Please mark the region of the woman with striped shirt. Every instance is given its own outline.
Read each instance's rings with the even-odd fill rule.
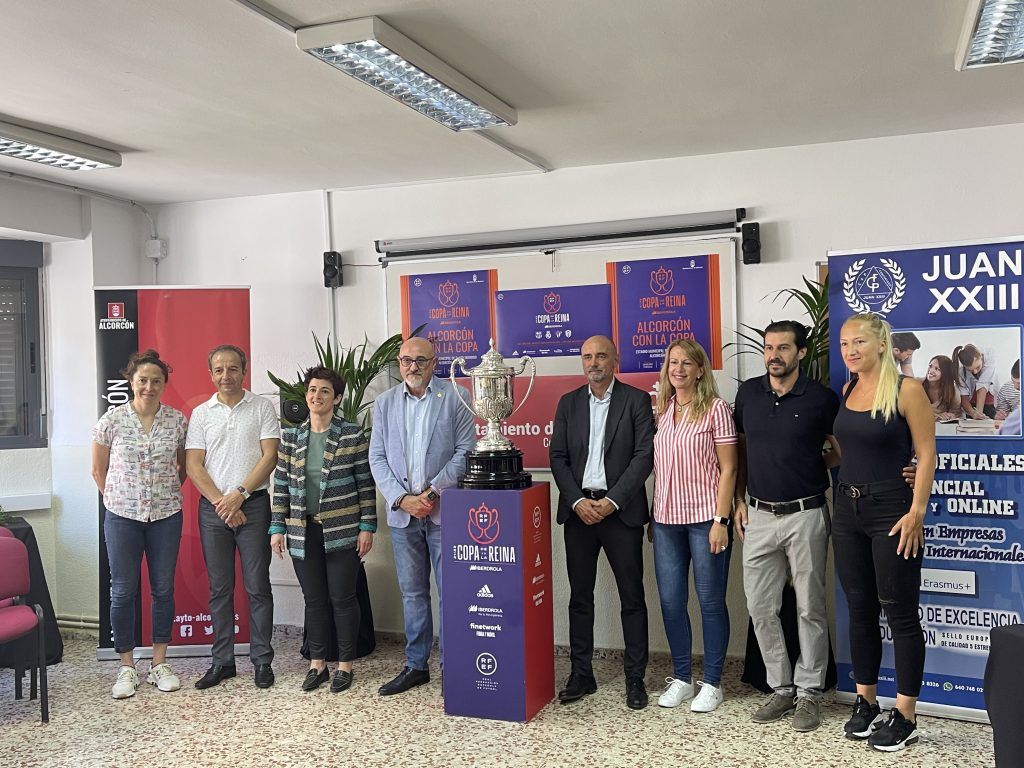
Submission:
[[[653,517],[655,568],[664,623],[673,661],[674,673],[658,702],[662,707],[675,707],[694,695],[691,671],[692,634],[687,610],[689,567],[693,565],[695,587],[701,610],[704,646],[704,680],[690,707],[693,712],[712,712],[723,700],[720,683],[729,637],[729,619],[726,604],[731,515],[737,468],[737,439],[730,407],[718,394],[709,361],[703,347],[691,339],[678,339],[668,346],[660,376],[654,458],[655,486]]]
[[[353,680],[352,668],[360,619],[357,584],[360,562],[370,551],[376,526],[376,494],[368,460],[369,439],[360,427],[335,414],[345,383],[335,371],[324,367],[309,368],[304,377],[310,417],[298,426],[283,431],[273,484],[271,546],[275,554],[283,558],[286,542],[305,600],[305,627],[311,665],[302,684],[302,691],[313,691],[330,677],[327,663],[331,612],[337,633],[338,664],[329,690],[336,693],[349,689]]]

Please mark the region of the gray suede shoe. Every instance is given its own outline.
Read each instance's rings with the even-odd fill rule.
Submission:
[[[796,700],[796,707],[792,723],[792,727],[795,731],[802,732],[807,732],[815,730],[821,725],[820,704],[817,700],[805,697],[801,697]]]
[[[777,693],[772,693],[766,703],[757,710],[751,718],[754,723],[764,724],[777,721],[795,709],[796,703],[794,697],[784,696]]]

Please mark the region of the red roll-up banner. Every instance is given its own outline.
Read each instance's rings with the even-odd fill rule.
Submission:
[[[96,289],[98,414],[132,399],[127,383],[119,373],[133,351],[154,348],[173,369],[161,402],[178,409],[189,419],[195,406],[209,399],[214,391],[208,368],[208,352],[219,344],[231,344],[250,351],[249,288],[128,287]],[[175,616],[169,655],[184,656],[208,655],[214,637],[208,609],[209,587],[199,535],[197,516],[199,493],[188,480],[183,487],[183,531],[175,579]],[[100,500],[98,517],[100,541],[99,551],[100,637],[97,658],[115,658],[109,617],[110,577],[102,523],[104,511]],[[247,598],[237,560],[234,596],[236,653],[246,653],[249,637]],[[137,618],[137,645],[140,650],[152,645],[150,590],[144,561]],[[247,370],[244,386],[249,389],[249,374]]]

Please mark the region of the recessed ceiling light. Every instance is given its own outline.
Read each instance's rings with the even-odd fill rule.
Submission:
[[[302,28],[296,31],[296,43],[300,49],[455,131],[472,130],[514,125],[518,117],[514,109],[375,16]]]
[[[121,157],[119,153],[60,136],[0,121],[0,155],[27,160],[67,170],[83,170],[116,167],[121,165]]]
[[[971,0],[958,44],[955,65],[958,70],[1024,61],[1024,0]]]

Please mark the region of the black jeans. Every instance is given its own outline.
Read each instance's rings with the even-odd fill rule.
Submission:
[[[567,572],[570,588],[569,618],[570,654],[573,671],[593,677],[592,667],[594,623],[594,592],[599,552],[604,549],[615,578],[619,595],[624,643],[624,669],[627,678],[643,678],[648,661],[648,616],[644,591],[643,542],[644,528],[625,526],[616,513],[596,524],[587,526],[574,512],[564,525]]]
[[[895,553],[900,536],[888,536],[889,532],[899,519],[909,511],[913,493],[909,486],[855,499],[836,491],[832,536],[837,573],[848,602],[850,643],[855,682],[862,685],[877,685],[882,652],[879,618],[880,610],[884,610],[893,639],[897,688],[899,695],[919,697],[924,670],[925,640],[919,617],[920,582],[923,552],[909,559]]]
[[[356,641],[360,620],[360,612],[357,597],[357,583],[360,561],[355,547],[325,553],[322,526],[307,518],[303,560],[293,559],[293,565],[304,595],[307,648],[311,659],[327,659],[330,633],[329,610],[333,610],[334,621],[338,642],[338,661],[351,662],[356,658]]]

